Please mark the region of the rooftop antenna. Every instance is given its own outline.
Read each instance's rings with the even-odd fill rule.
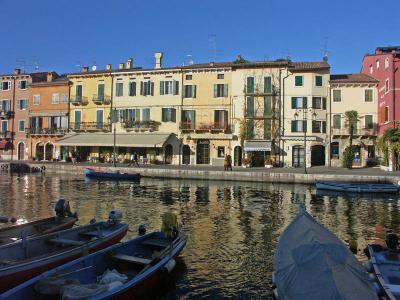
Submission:
[[[91,68],[92,71],[96,71],[97,69],[96,61],[94,60],[93,59],[93,64]]]
[[[323,51],[323,60],[324,62],[328,62],[330,50],[329,52],[328,47],[328,42],[329,38],[327,37],[325,37],[325,43],[324,43],[322,51]]]
[[[293,60],[292,59],[292,54],[289,48],[288,50],[287,48],[286,53],[287,51],[286,59],[289,61]]]
[[[17,58],[16,60],[17,66],[21,68],[22,69],[22,73],[25,73],[27,68],[28,67],[33,66],[27,63],[25,58],[23,57],[20,58]]]
[[[210,57],[211,61],[215,62],[217,57],[216,51],[216,39],[217,35],[215,34],[208,34],[208,38],[210,50]]]

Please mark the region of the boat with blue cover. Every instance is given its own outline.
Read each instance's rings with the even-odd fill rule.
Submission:
[[[359,183],[332,181],[315,181],[316,188],[322,190],[326,190],[342,192],[361,193],[398,193],[399,187],[392,183]]]
[[[134,181],[140,180],[140,173],[121,173],[119,170],[106,172],[102,171],[97,171],[91,168],[85,168],[84,173],[87,177],[101,179],[122,180],[136,180]]]
[[[126,242],[115,245],[76,260],[42,274],[0,295],[0,300],[11,299],[76,299],[140,299],[148,294],[151,288],[154,288],[157,283],[169,276],[176,264],[176,259],[186,244],[186,236],[173,229],[169,235],[164,231],[146,234]]]

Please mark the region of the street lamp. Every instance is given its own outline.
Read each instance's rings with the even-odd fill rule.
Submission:
[[[307,174],[307,166],[306,162],[307,156],[307,149],[306,145],[307,145],[306,141],[307,137],[307,126],[308,112],[313,112],[312,115],[312,119],[314,122],[316,118],[316,114],[315,111],[314,113],[312,108],[306,109],[308,108],[298,108],[294,116],[296,121],[297,119],[300,115],[302,112],[303,118],[303,124],[302,128],[304,133],[304,174]],[[303,125],[306,124],[305,126]]]

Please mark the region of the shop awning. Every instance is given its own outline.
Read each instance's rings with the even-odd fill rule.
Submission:
[[[29,115],[31,117],[60,117],[67,116],[68,113],[66,112],[30,112]]]
[[[116,147],[134,147],[151,148],[162,147],[166,143],[168,139],[175,137],[176,138],[175,134],[171,133],[120,133],[116,135]],[[67,135],[57,141],[56,144],[60,146],[113,146],[114,136],[112,133],[79,133],[77,134],[73,134]]]
[[[0,150],[4,150],[11,149],[13,148],[13,144],[10,142],[6,140],[1,140],[0,143]]]
[[[271,151],[271,142],[265,141],[245,141],[244,146],[244,150],[247,151]]]

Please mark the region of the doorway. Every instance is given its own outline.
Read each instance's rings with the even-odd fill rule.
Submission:
[[[190,154],[191,156],[190,146],[188,145],[183,145],[182,150],[182,164],[187,165],[191,164],[190,163]]]
[[[302,146],[293,146],[292,151],[292,166],[295,167],[304,167],[305,161],[305,154],[304,147]]]
[[[165,150],[165,156],[164,154],[165,160],[164,158],[165,164],[172,164],[173,156],[173,148],[171,144],[167,144],[169,145],[166,145]]]
[[[321,166],[325,165],[325,147],[322,145],[315,145],[311,147],[311,166]]]
[[[199,164],[210,164],[210,141],[208,140],[199,140],[197,143],[197,150],[196,163]]]

